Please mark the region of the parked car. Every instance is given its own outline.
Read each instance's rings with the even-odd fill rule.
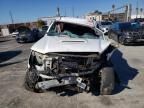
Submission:
[[[144,18],[134,18],[136,19],[132,19],[131,22],[136,22],[140,24],[140,25],[144,27]]]
[[[103,21],[96,23],[98,24],[97,27],[103,31],[105,35],[107,35],[110,27],[112,24],[112,22],[110,21]]]
[[[40,30],[39,32],[38,28],[34,28],[30,31],[32,31],[32,36],[33,36],[35,41],[39,40],[41,37],[39,36]]]
[[[12,37],[16,37],[19,33],[17,30],[11,33]]]
[[[136,42],[140,41],[144,39],[144,31],[141,27],[139,23],[133,22],[134,23],[130,22],[116,22],[118,23],[114,23],[111,27],[111,28],[108,34],[109,34],[109,38],[111,38],[116,41],[122,44],[126,44],[134,42]]]
[[[37,40],[37,36],[36,38],[33,30],[32,32],[31,29],[27,27],[23,26],[21,26],[16,30],[18,31],[18,35],[16,35],[16,40],[18,43],[25,42],[32,42]]]
[[[48,30],[48,26],[46,24],[44,27],[43,25],[39,31],[40,31],[40,37],[43,37],[47,31]]]
[[[73,86],[77,88],[81,91],[81,90],[90,91],[92,85],[95,86],[100,87],[100,94],[111,94],[114,88],[115,74],[113,70],[113,66],[110,58],[113,53],[115,48],[112,46],[110,41],[105,39],[104,35],[99,29],[95,28],[95,25],[85,19],[64,17],[60,17],[62,18],[57,19],[51,24],[49,29],[45,36],[37,42],[31,47],[31,51],[28,64],[28,69],[26,73],[25,81],[25,85],[26,89],[37,92],[42,92],[40,91],[46,90],[50,88],[69,85]]]

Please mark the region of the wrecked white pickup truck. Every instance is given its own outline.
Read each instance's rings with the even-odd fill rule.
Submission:
[[[36,92],[49,89],[50,88],[63,86],[67,86],[67,85],[78,88],[78,90],[86,91],[90,91],[92,86],[99,86],[95,84],[99,84],[100,93],[104,95],[111,94],[114,88],[114,78],[115,76],[110,58],[114,49],[109,41],[105,39],[104,35],[100,30],[96,28],[94,23],[86,20],[87,19],[73,18],[66,17],[62,17],[55,20],[49,27],[44,37],[32,46],[28,64],[28,70],[26,74],[25,81],[25,87],[29,90],[31,90]]]

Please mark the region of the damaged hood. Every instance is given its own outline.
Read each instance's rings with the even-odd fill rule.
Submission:
[[[44,37],[34,44],[31,48],[31,50],[37,51],[38,52],[44,54],[52,52],[97,52],[101,54],[110,44],[110,42],[106,40],[94,39],[88,39],[76,38],[72,38],[64,36],[49,36],[45,35]]]

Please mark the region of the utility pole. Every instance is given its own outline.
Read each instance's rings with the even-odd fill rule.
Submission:
[[[11,20],[11,24],[15,24],[14,23],[13,15],[11,11],[9,11],[10,18]]]
[[[67,16],[66,9],[65,7],[65,18]]]
[[[138,13],[139,9],[138,4],[138,0],[137,1],[136,12],[136,19],[138,17]]]
[[[128,21],[129,19],[129,12],[128,14],[129,10],[128,11],[129,6],[127,4],[125,7],[125,21]]]
[[[114,16],[115,12],[114,13],[115,9],[115,5],[113,3],[112,7],[113,13],[113,21],[115,18],[115,14]]]
[[[74,9],[74,7],[72,7],[72,12],[73,18],[75,16]]]
[[[110,12],[108,12],[108,20],[110,20],[110,16],[111,18],[110,13]]]
[[[60,9],[61,8],[57,7],[57,12],[56,16],[59,17],[60,17]]]
[[[9,11],[10,19],[11,19],[11,23],[13,26],[13,30],[15,30],[15,26],[14,22],[13,15],[11,11]]]
[[[143,8],[140,8],[141,15],[140,18],[142,18],[143,14]]]
[[[129,4],[129,19],[128,17],[129,21],[131,19],[132,11],[132,4]]]

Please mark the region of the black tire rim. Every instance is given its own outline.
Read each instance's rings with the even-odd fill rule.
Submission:
[[[125,41],[123,37],[121,35],[119,38],[119,43],[124,44],[125,42],[123,41]]]

